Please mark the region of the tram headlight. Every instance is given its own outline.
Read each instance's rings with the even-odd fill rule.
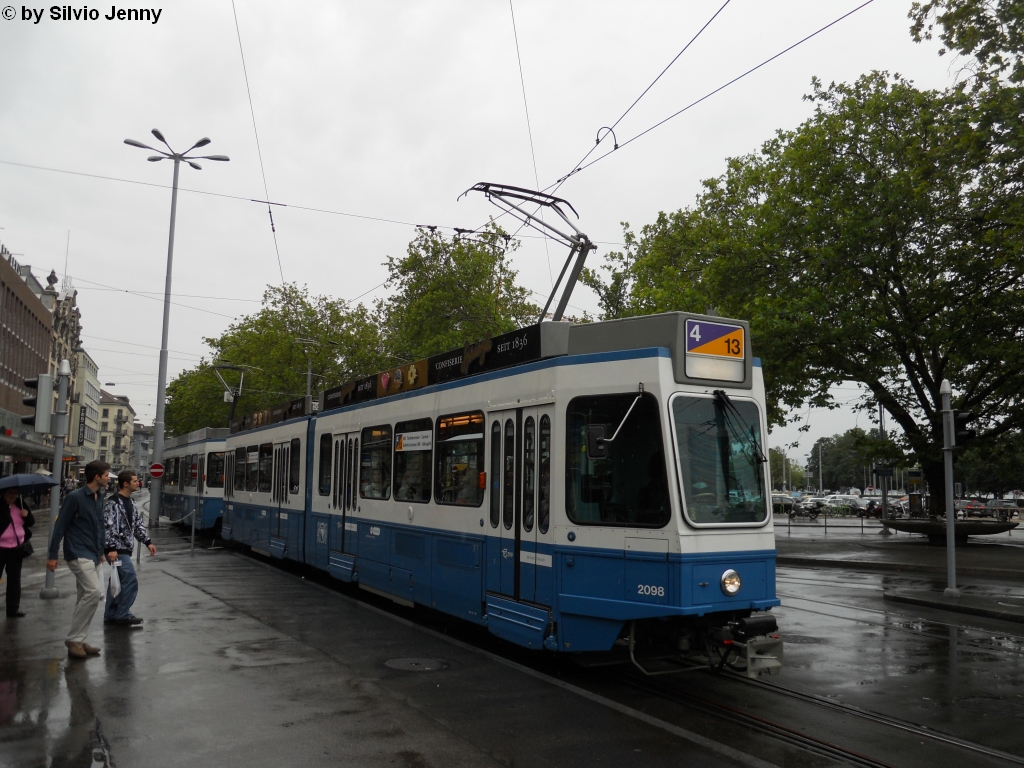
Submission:
[[[734,569],[729,569],[723,573],[720,582],[721,588],[724,593],[731,596],[739,592],[742,583],[739,575]]]

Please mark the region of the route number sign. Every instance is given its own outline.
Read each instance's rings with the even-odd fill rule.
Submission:
[[[164,466],[159,463],[155,463],[150,466],[150,475],[154,478],[159,478],[163,476],[164,470]]]
[[[714,379],[728,381],[743,381],[745,374],[746,345],[744,327],[739,325],[692,319],[687,319],[686,324],[686,375],[695,378]]]

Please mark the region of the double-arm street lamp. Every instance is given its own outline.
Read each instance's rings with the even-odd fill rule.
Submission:
[[[184,162],[196,170],[202,169],[196,160],[229,161],[226,155],[188,156],[193,150],[210,144],[210,138],[202,138],[186,151],[181,153],[174,152],[158,129],[153,129],[152,134],[167,147],[167,152],[154,148],[131,139],[124,140],[129,145],[158,153],[148,158],[151,163],[171,158],[174,162],[173,181],[163,314],[162,338],[159,359],[158,388],[153,436],[153,464],[162,465],[163,455],[169,320],[172,277],[172,266],[179,171],[180,162]],[[162,477],[155,477],[151,486],[149,519],[151,526],[159,523]]]

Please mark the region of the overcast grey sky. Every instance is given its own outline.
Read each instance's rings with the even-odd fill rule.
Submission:
[[[284,279],[308,285],[313,292],[368,301],[381,296],[387,255],[400,256],[415,233],[411,226],[338,215],[348,213],[418,224],[477,227],[495,210],[481,197],[455,198],[478,180],[535,186],[510,6],[508,0],[358,3],[235,1],[270,200],[292,205],[273,209],[281,257],[278,265],[265,206],[246,201],[265,197],[231,0],[177,0],[164,6],[158,22],[105,20],[111,6],[99,4],[97,21],[54,21],[47,5],[39,22],[0,18],[0,160],[169,186],[172,165],[146,163],[148,152],[123,145],[124,137],[151,143],[150,128],[159,127],[177,150],[206,135],[214,141],[204,152],[230,154],[230,164],[206,162],[201,172],[182,167],[182,188],[239,196],[241,200],[184,192],[179,197],[170,342],[172,377],[207,352],[201,338],[220,334],[233,318],[256,309],[264,286]],[[795,127],[811,110],[801,99],[814,75],[826,82],[848,80],[874,68],[900,72],[924,87],[946,87],[956,74],[934,45],[915,45],[908,36],[908,0],[876,0],[834,27],[568,181],[559,191],[580,211],[580,226],[594,241],[619,242],[623,220],[638,228],[659,213],[691,204],[702,179],[722,173],[725,158],[753,151],[778,128]],[[78,289],[86,344],[113,392],[129,396],[145,422],[153,419],[170,192],[160,188],[1,165],[0,239],[42,278],[53,268],[64,273],[66,233],[71,232],[67,271]],[[564,175],[593,144],[596,130],[613,122],[721,5],[724,0],[513,2],[541,188]],[[733,0],[615,131],[621,143],[853,8],[861,0]],[[566,254],[558,245],[527,239],[515,258],[522,284],[543,294]],[[853,426],[856,415],[812,412],[803,453],[817,436]],[[595,312],[595,297],[581,286],[571,304]],[[775,444],[796,440],[795,427],[776,431]],[[149,298],[109,290],[103,286],[148,293]]]

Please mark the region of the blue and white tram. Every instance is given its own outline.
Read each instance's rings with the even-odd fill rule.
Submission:
[[[527,647],[572,652],[633,648],[656,641],[687,653],[734,652],[750,675],[779,670],[782,649],[774,619],[776,557],[764,439],[766,432],[764,385],[759,363],[751,356],[747,323],[681,312],[591,324],[543,323],[323,392],[319,412],[229,435],[228,450],[232,478],[223,536],[309,564],[401,603],[420,604],[484,625],[494,634]]]
[[[164,454],[165,476],[162,485],[162,498],[161,507],[167,517],[173,522],[187,522],[191,525],[190,514],[196,512],[195,525],[197,529],[214,529],[222,516],[225,478],[224,469],[224,452],[228,429],[205,428],[166,441]]]
[[[307,534],[306,517],[309,459],[305,454],[309,447],[308,435],[311,419],[307,402],[299,400],[249,417],[241,426],[243,430],[229,435],[226,444],[226,469],[225,506],[221,537],[242,543],[265,555],[302,561],[307,550],[304,538]]]

